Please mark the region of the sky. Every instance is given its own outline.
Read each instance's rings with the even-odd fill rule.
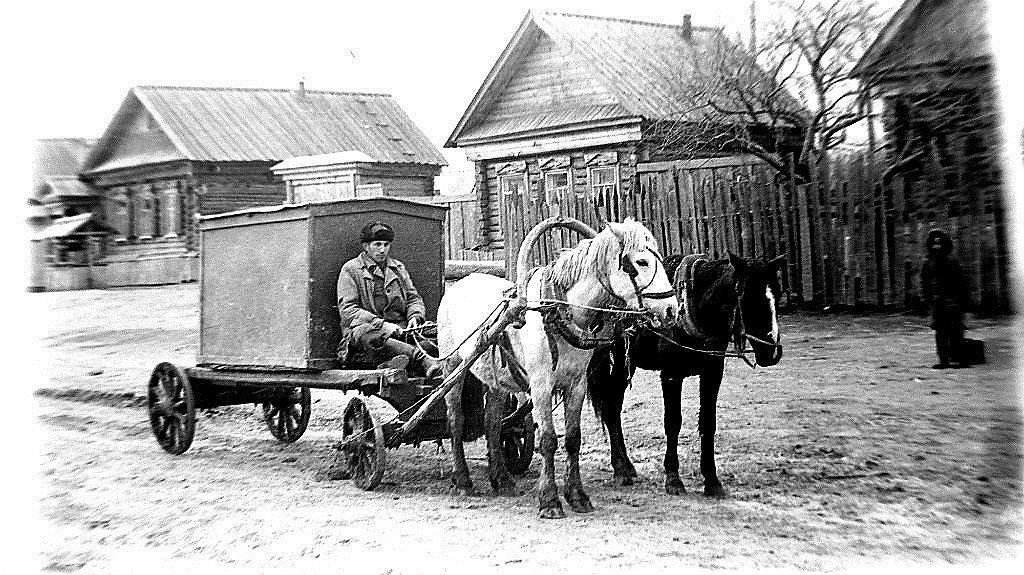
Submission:
[[[87,2],[37,2],[18,8],[16,32],[25,35],[16,64],[23,68],[24,78],[14,89],[29,100],[21,117],[27,137],[100,137],[130,87],[138,85],[163,85],[294,88],[301,78],[309,90],[389,92],[437,147],[441,148],[496,59],[529,9],[548,10],[680,24],[685,13],[691,14],[694,25],[725,27],[731,35],[748,33],[750,0],[683,1],[638,1],[579,0],[479,2],[453,1],[420,2],[291,0],[274,2],[198,1],[153,2],[94,0]],[[469,172],[460,151],[443,150],[452,165]],[[439,179],[441,191],[469,174]],[[884,7],[895,8],[899,0],[881,0]],[[768,10],[768,0],[756,0],[761,11]]]

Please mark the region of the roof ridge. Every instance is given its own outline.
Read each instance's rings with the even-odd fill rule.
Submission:
[[[285,88],[265,88],[243,87],[215,87],[193,86],[148,85],[147,85],[138,85],[131,89],[160,90],[178,90],[201,91],[244,92],[295,92],[297,89]],[[306,89],[305,93],[320,94],[362,96],[380,96],[392,98],[392,94],[380,92],[366,92]]]
[[[685,25],[681,23],[677,24],[672,24],[661,22],[655,22],[631,19],[572,13],[565,12],[549,11],[545,10],[538,13],[542,15],[571,17],[584,19],[609,21],[669,28],[681,28]],[[691,25],[691,30],[704,30],[711,31],[718,30],[722,27],[710,26],[703,26]]]

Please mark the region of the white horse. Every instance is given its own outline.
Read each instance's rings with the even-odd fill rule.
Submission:
[[[539,448],[543,461],[537,488],[541,518],[565,518],[556,487],[553,458],[558,445],[552,417],[553,394],[557,390],[563,393],[567,460],[564,496],[572,511],[586,514],[594,509],[581,483],[579,465],[581,412],[587,390],[586,370],[594,351],[592,346],[574,347],[582,341],[571,334],[591,334],[617,315],[593,309],[647,310],[655,323],[673,323],[680,308],[670,280],[667,276],[652,233],[641,224],[629,219],[620,224],[610,223],[592,239],[583,239],[576,247],[561,254],[556,261],[532,274],[525,291],[529,306],[522,329],[505,328],[513,358],[505,370],[498,354],[484,354],[469,370],[486,388],[485,426],[487,438],[490,481],[495,492],[508,492],[516,486],[506,468],[500,443],[501,416],[506,393],[529,391],[533,402],[533,417],[539,427]],[[449,361],[449,369],[472,352],[477,340],[472,334],[500,304],[513,284],[503,279],[483,274],[471,274],[447,288],[438,311],[439,345],[443,357],[460,346]],[[463,381],[456,382],[446,396],[452,441],[454,491],[467,494],[474,492],[463,452],[463,415],[461,405]],[[540,301],[556,299],[569,303],[561,305],[562,327],[556,330],[535,308]],[[522,367],[529,390],[523,390],[511,373]]]

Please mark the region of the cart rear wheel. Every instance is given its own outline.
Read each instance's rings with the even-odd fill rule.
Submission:
[[[281,396],[262,404],[263,417],[271,433],[275,438],[284,443],[290,443],[299,439],[307,428],[311,410],[311,395],[308,387],[297,387],[284,390]]]
[[[534,423],[531,415],[527,414],[519,424],[502,432],[501,443],[506,466],[512,475],[521,475],[527,471],[532,460],[535,447],[535,440]]]
[[[162,448],[171,454],[178,455],[189,449],[194,437],[195,423],[195,401],[192,386],[186,373],[170,362],[162,362],[154,368],[149,381],[147,391],[147,401],[151,426],[155,437]]]
[[[379,420],[368,408],[360,397],[352,397],[343,414],[343,436],[341,446],[342,470],[361,489],[372,490],[380,484],[385,468],[385,446],[383,429]]]

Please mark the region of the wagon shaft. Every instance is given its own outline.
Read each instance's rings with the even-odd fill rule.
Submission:
[[[398,441],[413,431],[435,404],[437,404],[462,376],[487,349],[496,343],[503,332],[516,319],[513,310],[506,310],[497,317],[478,338],[476,345],[472,352],[467,358],[463,358],[461,362],[427,398],[422,406],[397,431],[394,441]]]

